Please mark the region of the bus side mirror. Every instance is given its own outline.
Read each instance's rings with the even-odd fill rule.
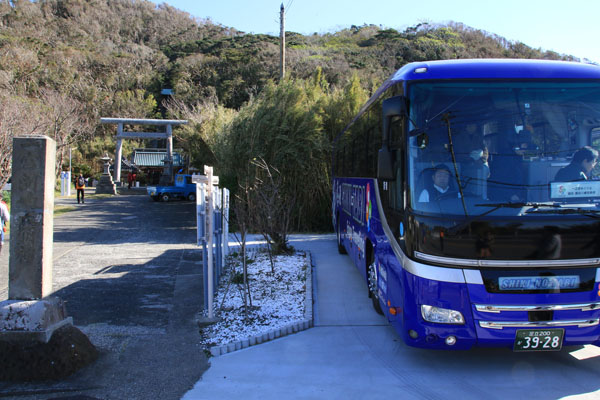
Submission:
[[[383,131],[382,134],[382,147],[379,151],[378,158],[378,168],[377,175],[378,179],[386,181],[394,180],[395,178],[394,170],[393,166],[394,162],[393,157],[393,153],[389,147],[389,142],[391,126],[391,121],[393,117],[404,116],[407,110],[406,103],[406,98],[402,96],[396,96],[383,101],[382,106]]]
[[[378,157],[378,164],[377,175],[378,179],[385,181],[391,181],[395,179],[393,167],[393,162],[392,151],[386,147],[379,150]]]

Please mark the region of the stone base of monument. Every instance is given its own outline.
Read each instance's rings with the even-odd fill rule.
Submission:
[[[96,188],[95,194],[111,194],[116,195],[117,193],[116,185],[113,181],[111,175],[107,174],[102,174]]]
[[[72,325],[72,318],[66,316],[64,304],[59,298],[49,298],[44,300],[30,301],[8,300],[0,303],[0,372],[0,381],[27,381],[65,378],[95,360],[98,355],[97,350],[85,335]]]
[[[21,300],[8,300],[0,303],[0,341],[35,341],[47,343],[56,329],[66,325],[72,325],[72,318],[67,316],[64,304],[59,298],[49,298],[48,299],[27,301]]]

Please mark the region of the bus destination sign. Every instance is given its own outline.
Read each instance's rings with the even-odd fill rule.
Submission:
[[[510,277],[499,277],[498,280],[499,289],[505,291],[523,290],[526,291],[545,290],[560,289],[578,289],[580,286],[580,277],[577,275],[570,275],[568,276],[532,276]]]

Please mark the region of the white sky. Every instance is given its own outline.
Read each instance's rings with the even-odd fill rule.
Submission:
[[[279,10],[282,3],[286,6],[286,30],[306,34],[332,32],[355,25],[372,24],[401,31],[420,22],[441,23],[452,21],[496,34],[512,41],[520,41],[531,47],[589,59],[600,63],[600,23],[597,18],[600,13],[600,0],[504,0],[500,1],[478,0],[377,0],[371,1],[337,0],[169,0],[164,2],[199,18],[209,18],[215,23],[250,33],[279,34]]]

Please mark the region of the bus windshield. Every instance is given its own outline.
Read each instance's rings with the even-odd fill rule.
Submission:
[[[445,215],[535,215],[541,213],[558,213],[576,210],[593,213],[597,211],[600,200],[600,180],[595,180],[594,170],[589,171],[578,163],[572,162],[574,153],[584,146],[596,146],[593,133],[600,125],[600,81],[493,81],[472,80],[468,81],[414,82],[408,88],[410,125],[407,145],[408,153],[407,161],[410,205],[414,211]],[[574,177],[564,172],[557,175],[563,169],[577,172]],[[595,168],[595,160],[589,160],[591,167]]]

